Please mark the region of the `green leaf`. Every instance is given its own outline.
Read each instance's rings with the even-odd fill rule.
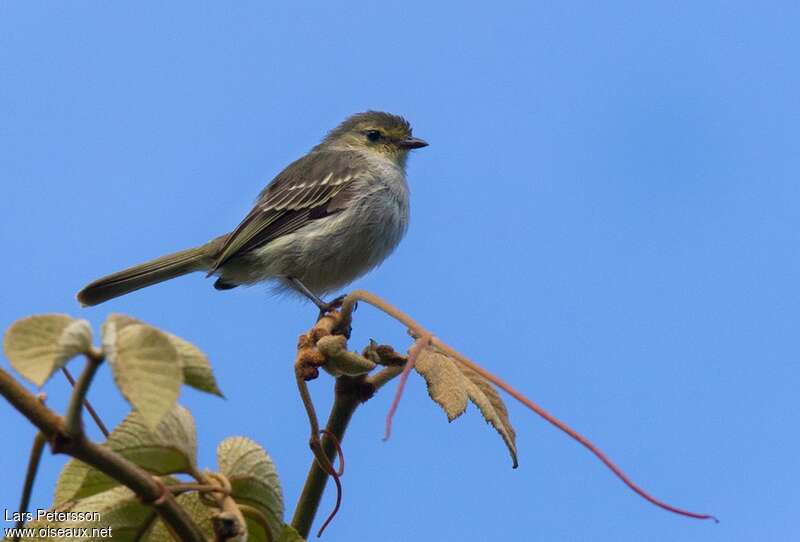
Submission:
[[[197,441],[194,421],[189,411],[180,405],[175,405],[155,430],[150,430],[139,412],[132,412],[110,435],[108,441],[103,445],[155,475],[164,475],[178,473],[188,473],[196,467]],[[57,483],[54,502],[56,506],[71,500],[80,499],[118,485],[115,480],[77,460],[71,459],[65,466]]]
[[[50,314],[27,317],[14,323],[7,331],[4,338],[4,351],[12,366],[25,378],[38,387],[42,386],[56,370],[60,369],[69,360],[79,354],[88,352],[91,347],[92,335],[90,324],[85,320],[76,320],[65,314]]]
[[[39,529],[51,529],[52,535],[21,538],[27,542],[44,542],[69,540],[75,542],[99,542],[112,538],[116,542],[133,542],[139,539],[139,535],[154,519],[156,515],[155,509],[142,503],[138,497],[127,487],[117,487],[56,509],[55,512],[67,513],[67,517],[44,519],[30,523],[28,527],[35,528],[40,533]],[[79,532],[83,527],[88,531],[85,536]],[[62,529],[60,534],[54,530]]]
[[[211,519],[219,510],[211,508],[204,503],[197,492],[183,493],[177,497],[177,501],[192,519],[203,534],[206,540],[214,540],[214,535],[211,522]],[[139,540],[142,542],[175,542],[163,521],[159,519],[150,528]]]
[[[485,419],[500,435],[510,452],[514,469],[518,466],[517,453],[515,441],[515,432],[510,423],[507,409],[501,398],[493,386],[476,372],[453,359],[434,347],[427,347],[421,351],[415,363],[415,369],[426,381],[430,397],[444,409],[450,422],[465,411],[468,399],[476,405]]]
[[[167,335],[173,343],[178,352],[183,372],[184,383],[201,391],[216,395],[220,397],[224,397],[218,386],[208,359],[202,351],[191,343],[181,338],[167,332]]]
[[[109,437],[108,444],[111,449],[152,473],[160,475],[180,472],[187,473],[195,468],[197,449],[197,438],[193,417],[187,409],[179,405],[175,405],[154,430],[150,429],[139,413],[133,412],[119,425]]]
[[[103,347],[110,363],[115,382],[125,398],[142,416],[144,423],[154,429],[176,402],[182,382],[182,372],[177,350],[170,339],[164,332],[145,324],[119,322],[123,325],[117,326],[118,317],[112,315],[103,326]]]
[[[299,534],[291,525],[284,525],[284,528],[277,542],[307,542]]]
[[[196,389],[222,397],[224,397],[218,386],[207,358],[203,352],[191,343],[169,332],[164,332],[171,341],[177,350],[183,375],[184,383]],[[111,314],[104,326],[104,336],[106,326],[113,326],[118,330],[131,324],[144,324],[144,322],[129,316],[121,314]]]
[[[271,540],[259,521],[250,517],[245,512],[244,515],[248,536],[248,542],[271,542]]]
[[[55,488],[54,500],[53,502],[56,507],[63,505],[69,501],[78,499],[105,491],[117,484],[113,480],[79,460],[70,458],[63,467]]]
[[[266,519],[270,527],[271,539],[276,540],[282,531],[284,508],[281,487],[274,464],[263,448],[253,441],[245,437],[229,437],[219,444],[217,451],[217,459],[221,473],[227,477],[232,487],[232,496],[237,503],[246,504],[258,510]]]

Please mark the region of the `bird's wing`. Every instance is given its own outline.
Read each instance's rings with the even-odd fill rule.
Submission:
[[[292,163],[275,178],[261,193],[253,209],[227,238],[217,253],[215,262],[208,274],[212,274],[233,257],[244,254],[281,236],[295,231],[309,222],[342,210],[347,207],[346,189],[365,169],[364,158],[358,153],[347,151],[315,151]]]

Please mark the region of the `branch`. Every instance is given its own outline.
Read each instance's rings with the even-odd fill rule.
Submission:
[[[336,441],[341,443],[350,420],[357,407],[383,386],[402,372],[403,367],[389,366],[369,377],[339,377],[336,381],[334,402],[331,409],[322,440],[322,449],[331,465],[336,459]],[[330,474],[313,458],[308,474],[292,520],[291,524],[303,538],[307,538]],[[328,437],[327,433],[332,434],[336,439]]]
[[[28,509],[31,494],[46,439],[42,432],[38,432],[35,437],[32,445],[25,479],[19,507],[20,517],[15,526],[18,534],[15,535],[14,542],[18,541],[20,537],[20,529],[24,526],[25,520],[23,518]]]
[[[99,429],[106,439],[108,438],[110,433],[106,426],[103,422],[90,402],[86,398],[84,405],[87,411],[92,418]],[[76,386],[76,382],[66,365],[60,369],[72,387]]]
[[[115,453],[88,440],[80,430],[75,436],[67,433],[64,420],[43,404],[4,370],[0,368],[0,394],[16,409],[37,427],[50,443],[53,453],[64,453],[82,461],[113,478],[133,491],[145,502],[153,506],[165,522],[184,542],[205,542],[203,535],[191,518],[177,502],[162,483],[140,467]]]
[[[334,435],[336,440],[341,443],[348,424],[353,414],[361,401],[361,395],[356,381],[362,381],[362,378],[340,377],[336,382],[334,402],[326,426],[326,434],[322,439],[322,449],[331,464],[336,460],[336,451],[335,440],[327,436],[327,432]],[[291,523],[303,538],[307,538],[322,497],[329,475],[320,465],[317,460],[313,459]]]
[[[196,491],[202,493],[215,493],[213,492],[228,494],[231,491],[213,484],[185,483],[180,483],[178,484],[172,484],[168,486],[170,492],[176,495],[192,491]]]
[[[86,364],[83,371],[76,384],[74,384],[73,390],[65,417],[65,430],[68,435],[76,435],[83,432],[82,423],[82,409],[84,405],[88,403],[86,396],[92,381],[96,373],[104,358],[102,353],[93,349],[86,354]],[[104,431],[107,438],[108,432]],[[101,425],[101,430],[105,428]]]
[[[392,423],[393,417],[398,407],[406,383],[411,371],[414,367],[417,358],[424,349],[428,347],[431,337],[428,333],[419,337],[411,348],[405,364],[402,370],[399,383],[397,389],[386,418],[384,435],[383,440],[387,441],[391,434]]]
[[[309,419],[311,431],[310,444],[314,457],[292,520],[292,525],[302,537],[307,538],[329,476],[334,472],[333,463],[337,456],[336,446],[341,444],[349,421],[359,404],[371,398],[377,390],[403,371],[403,366],[397,364],[405,360],[390,347],[370,344],[370,349],[374,348],[374,354],[361,356],[347,351],[345,346],[322,340],[350,329],[351,306],[348,312],[331,312],[319,319],[309,332],[300,336],[295,364],[295,374],[300,395]],[[319,367],[325,367],[337,360],[340,368],[351,365],[365,369],[365,374],[376,363],[386,366],[373,375],[351,373],[352,376],[343,375],[336,378],[335,397],[325,429],[320,432],[319,424],[306,382],[317,377]],[[325,435],[321,440],[320,433]]]
[[[403,372],[403,366],[389,366],[370,376],[366,380],[367,383],[372,385],[375,391]]]
[[[405,325],[416,339],[429,337],[430,343],[458,362],[468,367],[490,382],[502,389],[522,404],[584,446],[634,492],[652,504],[665,510],[681,515],[698,519],[711,519],[718,523],[718,519],[712,515],[697,513],[675,507],[651,495],[636,484],[593,443],[563,422],[532,401],[500,378],[491,373],[433,335],[411,317],[378,296],[363,290],[357,290],[347,295],[342,304],[341,312],[343,322],[349,323],[357,301],[363,301],[377,308]]]
[[[514,398],[551,424],[568,435],[586,448],[604,464],[626,485],[637,494],[652,504],[670,512],[697,519],[711,519],[718,524],[720,522],[714,515],[697,513],[673,506],[653,496],[633,482],[606,454],[585,437],[532,401],[507,383],[464,356],[448,345],[434,336],[431,341],[435,346],[453,358],[504,390]]]

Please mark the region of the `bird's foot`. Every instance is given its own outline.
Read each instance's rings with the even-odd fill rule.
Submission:
[[[293,277],[287,277],[297,290],[316,305],[319,311],[317,322],[323,318],[328,313],[341,307],[346,296],[346,295],[339,296],[329,302],[324,301],[316,295],[298,279]],[[351,331],[349,324],[347,329],[341,332],[349,339]]]
[[[329,302],[324,302],[318,298],[314,301],[319,310],[318,322],[323,316],[329,312],[333,310],[341,308],[346,295],[340,295],[334,299]]]

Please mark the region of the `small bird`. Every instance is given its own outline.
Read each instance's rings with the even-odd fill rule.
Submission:
[[[407,230],[409,215],[409,191],[404,172],[409,151],[427,146],[425,141],[413,136],[410,124],[402,117],[382,112],[368,111],[348,117],[307,154],[289,165],[261,191],[252,210],[233,231],[197,247],[173,253],[98,279],[79,291],[76,298],[84,306],[92,306],[145,287],[190,273],[201,271],[218,277],[213,286],[220,291],[270,280],[278,291],[293,291],[308,297],[323,311],[331,306],[319,297],[343,287],[381,263],[396,247]]]

